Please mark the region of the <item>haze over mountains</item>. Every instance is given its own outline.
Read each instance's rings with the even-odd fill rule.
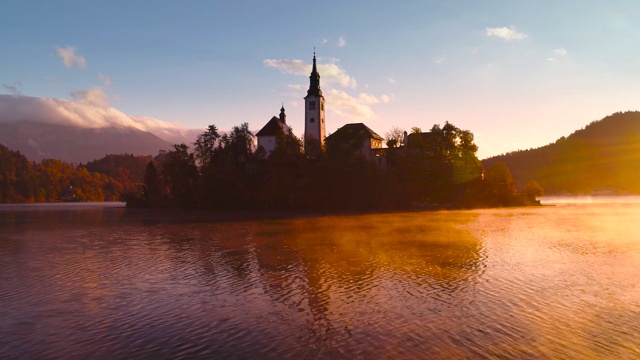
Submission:
[[[89,90],[74,92],[74,100],[32,97],[20,95],[0,95],[0,143],[25,155],[30,160],[39,161],[46,158],[51,158],[71,162],[86,162],[103,157],[107,154],[131,153],[137,155],[155,155],[160,150],[169,150],[172,144],[185,142],[190,145],[202,130],[188,129],[176,124],[148,117],[128,115],[117,109],[111,107],[103,91],[97,87]]]
[[[44,159],[56,159],[74,163],[83,163],[103,157],[107,154],[116,154],[127,153],[137,155],[155,155],[161,150],[169,150],[172,144],[151,133],[128,127],[87,128],[23,121],[9,123],[0,123],[0,143],[15,151],[19,151],[30,160],[38,162]]]

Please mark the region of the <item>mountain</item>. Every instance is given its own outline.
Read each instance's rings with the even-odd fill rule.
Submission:
[[[632,193],[640,194],[640,112],[619,112],[592,123],[566,137],[562,137],[555,142],[539,148],[512,152],[482,160],[485,169],[498,162],[504,162],[509,167],[518,186],[522,189],[530,179],[536,180],[545,190],[547,194],[559,194],[563,193],[582,194],[607,193],[618,194]]]
[[[34,162],[47,158],[56,159],[74,163],[84,163],[103,157],[107,154],[116,154],[127,153],[135,155],[156,155],[161,150],[167,150],[171,148],[171,144],[151,133],[127,127],[118,128],[114,127],[104,128],[83,128],[25,121],[0,123],[0,143],[13,150],[18,151]]]

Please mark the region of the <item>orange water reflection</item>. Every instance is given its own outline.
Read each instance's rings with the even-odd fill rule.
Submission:
[[[333,358],[622,358],[640,355],[640,288],[636,281],[640,268],[640,235],[635,230],[640,218],[640,204],[563,204],[554,207],[337,216],[259,221],[215,221],[197,213],[177,214],[117,211],[4,214],[1,218],[5,231],[0,234],[0,287],[0,356],[88,357],[109,354],[116,357],[170,355],[176,357],[216,356],[223,357]]]

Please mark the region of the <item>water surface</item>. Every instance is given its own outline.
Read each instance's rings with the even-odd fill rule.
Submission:
[[[132,211],[115,204],[0,206],[0,358],[67,358],[71,357],[134,358],[162,357],[183,358],[526,358],[640,358],[640,287],[637,280],[640,272],[640,201],[556,201],[551,207],[314,217],[255,221],[220,221],[219,217],[193,212]]]

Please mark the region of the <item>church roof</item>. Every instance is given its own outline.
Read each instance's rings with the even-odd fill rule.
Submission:
[[[343,137],[350,137],[360,135],[366,138],[370,138],[382,141],[384,139],[363,123],[351,123],[343,126],[337,130],[332,134],[325,139],[330,142],[332,137],[338,138]]]
[[[436,134],[432,132],[422,132],[420,133],[414,133],[408,134],[408,140],[409,142],[413,141],[410,139],[413,139],[417,137],[419,138],[425,143],[431,142],[435,138]]]
[[[312,71],[310,77],[310,86],[307,92],[307,96],[311,96],[320,97],[322,96],[322,92],[320,88],[320,76],[317,70],[316,61],[315,50],[314,53]]]
[[[256,136],[276,136],[285,133],[285,134],[289,133],[289,129],[285,122],[281,121],[279,118],[274,116],[269,121],[261,130],[256,133]]]

